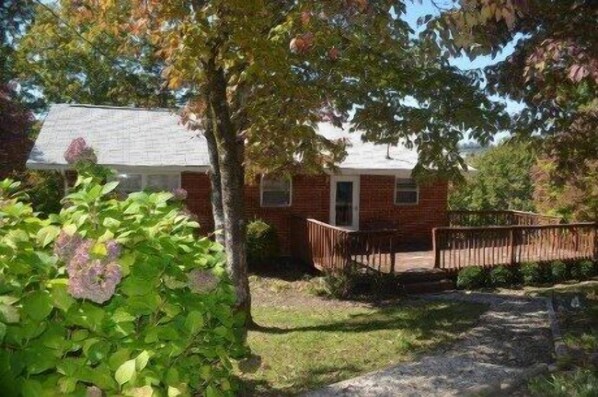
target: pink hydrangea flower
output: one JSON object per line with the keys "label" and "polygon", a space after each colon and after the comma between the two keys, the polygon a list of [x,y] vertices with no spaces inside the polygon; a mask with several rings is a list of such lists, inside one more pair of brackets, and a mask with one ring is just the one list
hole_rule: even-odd
{"label": "pink hydrangea flower", "polygon": [[74,297],[80,299],[87,299],[100,304],[109,300],[114,294],[116,290],[116,286],[120,283],[122,276],[121,268],[115,261],[120,254],[121,248],[117,241],[111,240],[106,243],[107,253],[106,257],[99,259],[94,259],[91,254],[91,250],[95,243],[93,240],[79,238],[78,244],[71,252],[70,259],[67,266],[67,271],[69,278],[69,283],[68,292]]}
{"label": "pink hydrangea flower", "polygon": [[173,194],[175,200],[182,201],[188,198],[188,193],[185,189],[181,188],[176,188],[178,189],[173,189],[171,193]]}
{"label": "pink hydrangea flower", "polygon": [[219,280],[212,272],[198,269],[195,269],[188,273],[188,285],[192,292],[196,293],[201,294],[207,293],[215,289],[218,284]]}
{"label": "pink hydrangea flower", "polygon": [[83,239],[75,249],[73,254],[67,266],[67,271],[69,274],[74,274],[83,269],[84,269],[91,259],[90,251],[94,244],[92,240],[87,239]]}
{"label": "pink hydrangea flower", "polygon": [[120,266],[114,262],[106,264],[100,260],[92,260],[86,267],[73,274],[69,274],[69,286],[68,291],[74,298],[87,299],[100,304],[109,300],[114,294],[117,286],[120,282],[122,278]]}
{"label": "pink hydrangea flower", "polygon": [[86,393],[86,397],[102,397],[103,395],[102,391],[96,386],[89,386],[91,387],[87,387]]}
{"label": "pink hydrangea flower", "polygon": [[121,248],[119,244],[114,240],[110,240],[106,243],[107,255],[107,261],[113,261],[119,257],[121,250]]}
{"label": "pink hydrangea flower", "polygon": [[81,137],[75,139],[72,141],[64,154],[64,157],[68,164],[72,164],[80,162],[86,162],[97,163],[97,158],[93,148],[87,145],[86,141]]}
{"label": "pink hydrangea flower", "polygon": [[54,254],[58,256],[60,259],[66,263],[70,261],[77,247],[81,244],[82,240],[80,236],[76,235],[72,236],[63,231],[61,231],[55,242],[54,247]]}

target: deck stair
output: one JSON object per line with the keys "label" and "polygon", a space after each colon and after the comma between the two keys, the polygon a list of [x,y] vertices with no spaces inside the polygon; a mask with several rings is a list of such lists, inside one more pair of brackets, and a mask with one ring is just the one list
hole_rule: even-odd
{"label": "deck stair", "polygon": [[429,269],[411,269],[397,275],[399,283],[406,293],[410,294],[433,293],[455,289],[455,284],[452,278],[449,277],[446,272],[436,269]]}

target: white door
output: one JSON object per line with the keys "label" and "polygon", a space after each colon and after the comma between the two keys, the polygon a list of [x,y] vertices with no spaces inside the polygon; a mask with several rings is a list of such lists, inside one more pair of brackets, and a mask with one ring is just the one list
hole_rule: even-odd
{"label": "white door", "polygon": [[359,230],[359,208],[360,186],[360,176],[331,176],[331,185],[330,220],[330,224],[352,230]]}

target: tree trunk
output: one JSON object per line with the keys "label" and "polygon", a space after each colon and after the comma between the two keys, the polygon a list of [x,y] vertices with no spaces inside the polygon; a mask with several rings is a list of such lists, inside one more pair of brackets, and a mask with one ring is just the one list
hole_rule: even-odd
{"label": "tree trunk", "polygon": [[205,135],[207,143],[210,162],[210,172],[209,172],[211,187],[211,200],[215,234],[215,240],[223,246],[225,245],[224,214],[222,198],[222,190],[220,170],[220,164],[218,156],[218,148],[216,138],[214,134],[214,113],[210,105],[206,115],[206,124]]}
{"label": "tree trunk", "polygon": [[237,133],[231,120],[226,93],[226,82],[222,69],[216,67],[211,62],[206,69],[208,84],[209,107],[213,113],[213,129],[217,147],[218,160],[221,182],[222,204],[224,219],[224,237],[228,271],[236,291],[236,309],[245,313],[247,326],[252,323],[250,310],[251,302],[248,281],[246,255],[246,225],[244,199],[244,180],[243,153],[238,144]]}

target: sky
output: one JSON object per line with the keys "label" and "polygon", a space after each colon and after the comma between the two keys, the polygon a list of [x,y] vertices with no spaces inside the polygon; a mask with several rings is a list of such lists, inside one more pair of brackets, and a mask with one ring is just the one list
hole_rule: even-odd
{"label": "sky", "polygon": [[[400,17],[405,20],[416,31],[421,30],[417,23],[418,18],[430,14],[435,15],[439,15],[439,10],[433,6],[431,0],[405,0],[406,8],[406,13]],[[483,68],[497,63],[502,61],[513,52],[513,43],[511,43],[500,53],[494,59],[490,56],[482,56],[478,57],[472,61],[465,56],[449,59],[450,64],[463,70]],[[516,113],[522,109],[523,105],[517,102],[496,96],[491,99],[506,103],[508,113]],[[436,3],[440,5],[450,5],[451,0],[437,0]]]}

